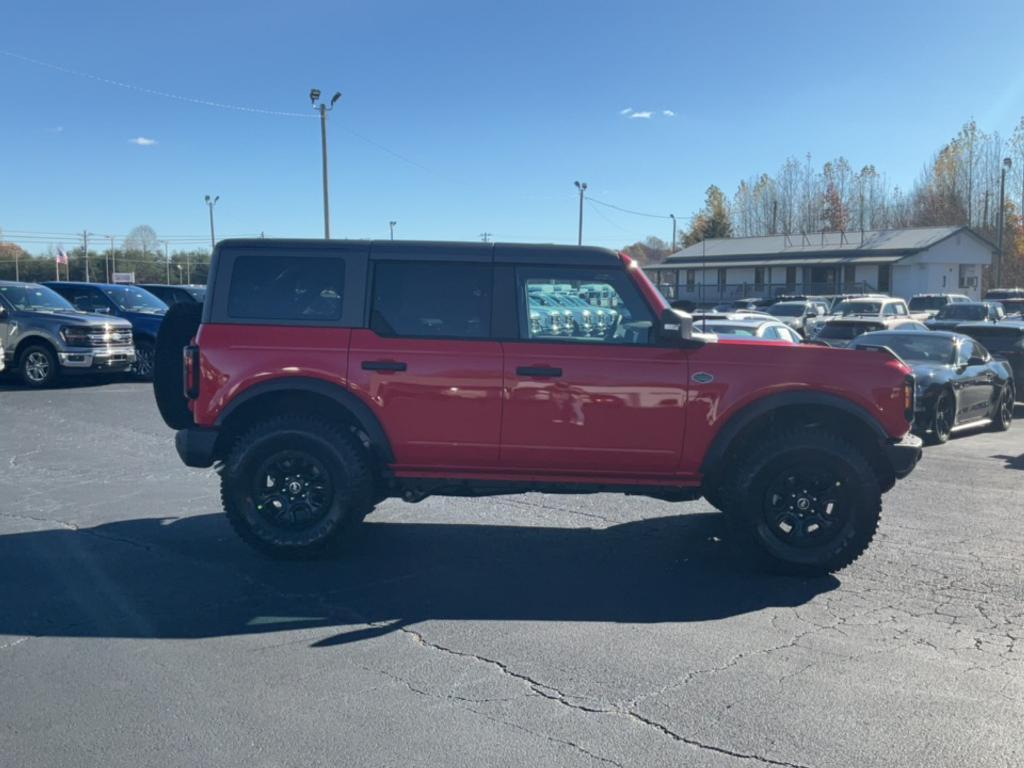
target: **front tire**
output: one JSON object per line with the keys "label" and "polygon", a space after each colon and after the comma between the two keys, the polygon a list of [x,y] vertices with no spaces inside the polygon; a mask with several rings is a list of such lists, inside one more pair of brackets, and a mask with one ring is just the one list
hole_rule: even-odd
{"label": "front tire", "polygon": [[222,500],[229,522],[242,539],[261,552],[276,558],[294,559],[315,557],[336,550],[350,540],[355,529],[372,508],[372,483],[364,450],[344,428],[305,417],[281,417],[257,425],[237,440],[221,472]]}
{"label": "front tire", "polygon": [[52,349],[41,344],[29,346],[22,352],[19,363],[19,368],[22,380],[25,385],[34,388],[46,388],[55,384],[60,374],[59,364],[57,358]]}
{"label": "front tire", "polygon": [[932,411],[932,428],[927,438],[928,443],[934,445],[947,443],[950,438],[955,421],[956,409],[956,403],[954,395],[947,390],[943,390],[937,397]]}
{"label": "front tire", "polygon": [[993,417],[992,427],[993,431],[1001,432],[1009,430],[1013,420],[1015,399],[1015,391],[1012,382],[1006,384],[1002,392]]}
{"label": "front tire", "polygon": [[732,479],[730,498],[726,508],[735,544],[741,555],[773,570],[796,575],[821,575],[837,571],[853,563],[866,549],[876,532],[881,513],[881,493],[878,479],[866,458],[857,447],[830,433],[798,430],[772,437],[761,443],[740,463]]}

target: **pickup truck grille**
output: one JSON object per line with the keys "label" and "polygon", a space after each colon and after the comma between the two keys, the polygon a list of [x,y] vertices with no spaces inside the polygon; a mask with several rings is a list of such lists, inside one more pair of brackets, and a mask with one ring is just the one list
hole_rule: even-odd
{"label": "pickup truck grille", "polygon": [[114,346],[129,346],[133,343],[133,338],[131,329],[125,328],[117,328],[107,329],[97,328],[95,329],[89,329],[85,337],[89,346],[97,347]]}

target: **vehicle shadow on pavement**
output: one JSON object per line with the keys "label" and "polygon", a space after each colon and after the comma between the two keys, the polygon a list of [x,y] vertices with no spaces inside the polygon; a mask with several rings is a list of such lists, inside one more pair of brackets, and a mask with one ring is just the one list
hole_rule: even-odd
{"label": "vehicle shadow on pavement", "polygon": [[35,389],[24,384],[12,373],[0,373],[0,392],[11,391],[42,392],[99,387],[113,384],[130,383],[146,383],[129,373],[103,374],[82,374],[61,377],[54,385],[41,389]]}
{"label": "vehicle shadow on pavement", "polygon": [[648,623],[716,620],[773,606],[797,606],[839,586],[836,578],[795,579],[755,572],[727,554],[720,514],[690,514],[639,521],[598,529],[462,524],[367,522],[348,554],[333,560],[277,563],[255,554],[237,540],[222,515],[201,515],[172,520],[136,519],[79,529],[64,528],[0,535],[0,634],[19,636],[197,638],[271,632],[289,629],[337,627],[340,634],[311,643],[315,646],[336,645],[382,635],[412,623],[427,620],[503,620]]}

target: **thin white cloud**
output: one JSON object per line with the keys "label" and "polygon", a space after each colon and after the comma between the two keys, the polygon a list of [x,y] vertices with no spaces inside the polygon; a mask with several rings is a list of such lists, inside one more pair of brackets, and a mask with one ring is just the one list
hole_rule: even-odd
{"label": "thin white cloud", "polygon": [[619,114],[622,115],[628,115],[633,112],[633,111],[632,107],[627,107],[627,108],[620,110]]}
{"label": "thin white cloud", "polygon": [[139,136],[140,137],[133,138],[128,141],[139,146],[151,146],[157,144],[157,140],[150,138]]}
{"label": "thin white cloud", "polygon": [[667,117],[674,117],[676,113],[672,110],[667,109],[663,110],[662,109],[662,114]]}
{"label": "thin white cloud", "polygon": [[632,119],[650,119],[653,113],[650,111],[637,111],[630,114],[629,117]]}

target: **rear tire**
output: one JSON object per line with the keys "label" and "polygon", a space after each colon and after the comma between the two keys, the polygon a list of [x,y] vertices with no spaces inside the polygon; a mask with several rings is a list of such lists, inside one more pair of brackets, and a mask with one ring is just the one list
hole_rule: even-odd
{"label": "rear tire", "polygon": [[837,571],[853,563],[866,549],[876,532],[881,513],[881,493],[878,480],[867,459],[857,447],[830,433],[797,430],[771,437],[760,444],[741,461],[732,479],[726,512],[733,534],[732,539],[740,555],[772,570],[797,575],[821,575]]}
{"label": "rear tire", "polygon": [[312,558],[336,551],[351,539],[357,526],[372,509],[372,481],[363,447],[344,428],[306,417],[284,416],[256,425],[237,440],[221,472],[221,496],[229,522],[241,538],[256,549],[272,557],[288,559]]}
{"label": "rear tire", "polygon": [[949,440],[955,423],[956,405],[955,396],[947,390],[943,390],[937,397],[933,407],[932,420],[932,428],[926,437],[927,442],[931,445],[945,444]]}
{"label": "rear tire", "polygon": [[59,363],[57,357],[51,348],[42,344],[33,344],[23,350],[19,360],[19,368],[22,381],[27,386],[34,388],[44,388],[52,386],[56,383],[60,375]]}

